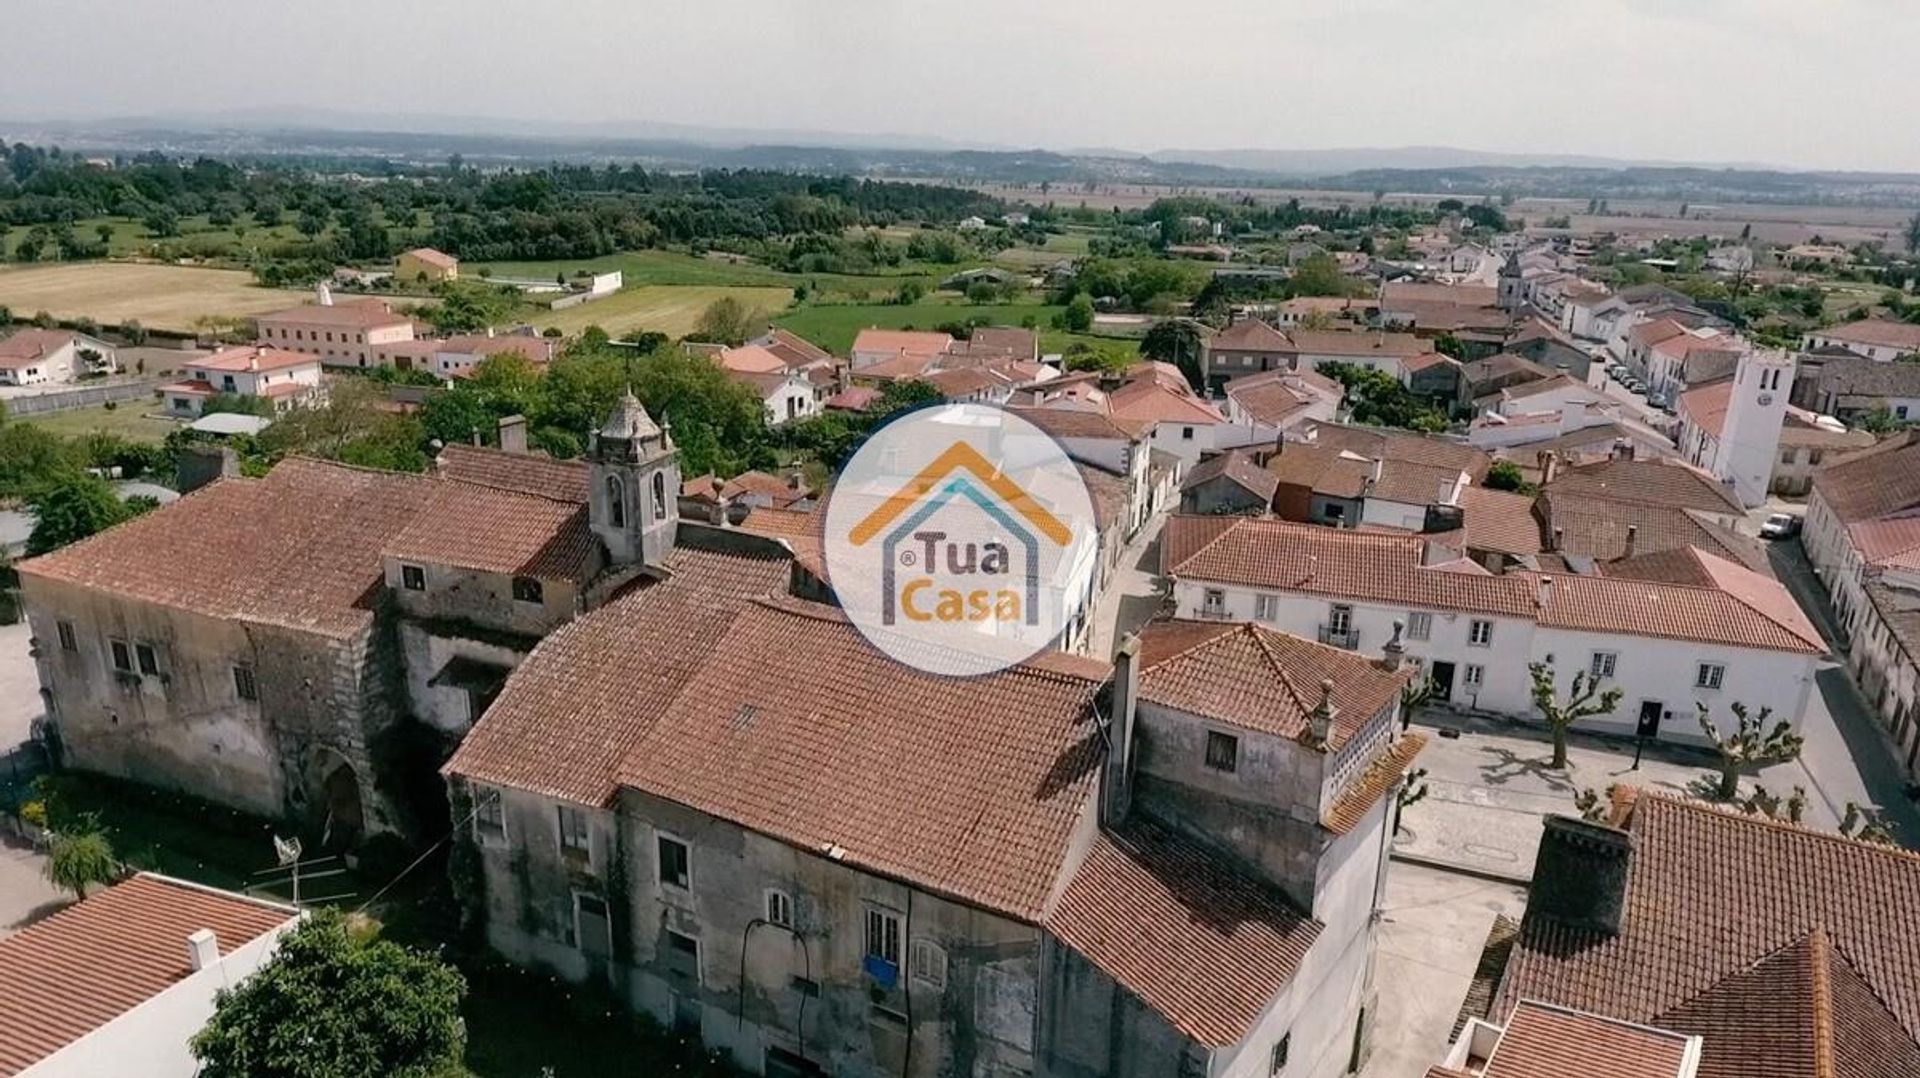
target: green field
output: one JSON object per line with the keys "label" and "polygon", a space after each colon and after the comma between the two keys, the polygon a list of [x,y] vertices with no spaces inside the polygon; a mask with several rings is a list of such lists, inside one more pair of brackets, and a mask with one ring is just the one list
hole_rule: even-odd
{"label": "green field", "polygon": [[[203,214],[179,218],[179,234],[171,237],[156,237],[142,221],[123,217],[88,218],[75,222],[72,227],[77,238],[89,245],[99,241],[98,227],[104,224],[113,230],[107,241],[110,258],[145,254],[162,244],[181,254],[225,254],[243,255],[250,249],[277,243],[306,240],[293,223],[293,215],[288,213],[282,223],[269,228],[253,223],[250,216],[243,214],[237,226],[213,226]],[[33,226],[15,226],[6,230],[6,250],[11,254]],[[407,242],[414,242],[425,235],[425,228],[407,229]],[[42,255],[43,262],[53,259],[52,251]]]}
{"label": "green field", "polygon": [[590,326],[597,325],[617,339],[639,331],[655,331],[677,338],[690,332],[706,307],[723,296],[732,296],[748,307],[773,315],[785,308],[792,299],[791,288],[676,285],[648,285],[628,288],[608,298],[579,305],[558,312],[546,311],[534,314],[530,320],[539,328],[556,327],[571,336]]}
{"label": "green field", "polygon": [[477,276],[483,269],[498,277],[547,281],[562,273],[622,271],[624,286],[665,285],[755,287],[794,287],[803,283],[827,292],[880,296],[893,291],[910,279],[931,290],[938,280],[966,266],[937,267],[909,264],[885,275],[789,274],[737,256],[718,254],[704,256],[661,250],[615,253],[595,259],[522,262],[476,262],[462,265],[462,277]]}
{"label": "green field", "polygon": [[887,329],[931,329],[940,323],[985,319],[991,324],[1017,326],[1030,316],[1044,329],[1061,307],[1038,304],[974,304],[942,298],[931,298],[912,305],[808,305],[774,319],[775,323],[838,355],[847,355],[858,331],[871,327]]}
{"label": "green field", "polygon": [[158,410],[159,404],[151,399],[120,402],[115,408],[96,407],[44,414],[13,416],[11,420],[40,427],[50,432],[65,436],[80,436],[102,431],[134,441],[158,444],[170,433],[181,428],[181,424],[169,419],[150,418],[145,414]]}

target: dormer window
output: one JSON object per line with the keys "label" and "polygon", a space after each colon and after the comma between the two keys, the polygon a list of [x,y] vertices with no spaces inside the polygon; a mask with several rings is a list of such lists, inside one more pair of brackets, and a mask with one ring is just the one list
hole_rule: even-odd
{"label": "dormer window", "polygon": [[625,527],[625,515],[624,494],[620,480],[617,476],[609,476],[606,481],[607,514],[610,525],[614,527]]}

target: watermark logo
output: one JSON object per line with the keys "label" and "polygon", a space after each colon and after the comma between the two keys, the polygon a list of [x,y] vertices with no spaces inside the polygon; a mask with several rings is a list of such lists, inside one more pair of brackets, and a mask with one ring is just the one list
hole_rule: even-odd
{"label": "watermark logo", "polygon": [[1033,424],[1003,409],[981,404],[957,404],[911,412],[878,430],[849,461],[826,506],[824,552],[833,589],[850,619],[875,646],[898,661],[941,675],[967,676],[1003,669],[1044,649],[1068,644],[1087,618],[1095,565],[1095,514],[1079,470],[1061,446]]}

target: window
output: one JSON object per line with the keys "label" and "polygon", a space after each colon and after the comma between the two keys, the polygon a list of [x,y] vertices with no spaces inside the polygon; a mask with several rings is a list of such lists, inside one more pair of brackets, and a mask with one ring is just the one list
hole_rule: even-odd
{"label": "window", "polygon": [[887,910],[868,908],[865,918],[865,947],[867,955],[891,963],[897,967],[901,958],[901,918],[896,914]]}
{"label": "window", "polygon": [[787,893],[777,890],[769,890],[765,892],[766,904],[765,920],[774,925],[791,928],[794,924],[792,899]]}
{"label": "window", "polygon": [[133,668],[132,652],[127,642],[120,640],[110,640],[110,646],[111,662],[114,669],[120,671],[131,672]]}
{"label": "window", "polygon": [[1486,619],[1475,619],[1470,622],[1469,642],[1470,646],[1483,647],[1489,647],[1493,633],[1493,623]]}
{"label": "window", "polygon": [[77,651],[77,641],[74,626],[68,621],[57,621],[56,626],[60,649],[64,651]]}
{"label": "window", "polygon": [[1617,667],[1617,653],[1596,651],[1591,656],[1588,674],[1595,679],[1614,678]]}
{"label": "window", "polygon": [[483,837],[503,837],[505,829],[504,822],[504,808],[501,795],[498,790],[480,788],[476,793],[476,802],[474,812],[474,825],[477,833]]}
{"label": "window", "polygon": [[1484,667],[1479,665],[1469,664],[1464,667],[1463,681],[1466,686],[1477,687],[1483,685],[1484,675]]}
{"label": "window", "polygon": [[1427,612],[1409,612],[1407,624],[1407,637],[1411,640],[1425,641],[1430,639],[1432,627],[1432,615]]}
{"label": "window", "polygon": [[690,889],[691,872],[690,847],[681,840],[663,834],[658,836],[656,844],[659,882],[663,885],[686,889]]}
{"label": "window", "polygon": [[1291,1035],[1289,1031],[1273,1047],[1270,1059],[1270,1075],[1279,1075],[1287,1065],[1290,1053],[1290,1041]]}
{"label": "window", "polygon": [[1895,407],[1894,411],[1896,417],[1903,420],[1908,418],[1909,409],[1907,405],[1900,405]]}
{"label": "window", "polygon": [[607,514],[610,525],[617,528],[625,525],[625,511],[624,494],[619,476],[608,476],[605,482],[605,489],[607,504]]}
{"label": "window", "polygon": [[1183,426],[1182,431],[1182,440],[1191,441],[1194,437],[1194,427],[1190,426]]}
{"label": "window", "polygon": [[1222,589],[1205,589],[1203,600],[1203,611],[1210,614],[1219,614],[1224,612],[1224,593]]}
{"label": "window", "polygon": [[1807,463],[1810,465],[1817,465],[1821,464],[1823,457],[1823,450],[1815,448],[1811,448],[1807,450]]}
{"label": "window", "polygon": [[144,643],[135,644],[135,654],[139,671],[142,675],[157,676],[160,672],[156,650],[152,645]]}
{"label": "window", "polygon": [[1231,773],[1237,769],[1237,755],[1238,739],[1233,735],[1211,731],[1208,733],[1205,754],[1205,763],[1208,768]]}
{"label": "window", "polygon": [[1780,463],[1789,465],[1793,463],[1797,452],[1794,448],[1789,447],[1782,450],[1780,456]]}
{"label": "window", "polygon": [[1256,620],[1271,621],[1276,620],[1278,615],[1278,596],[1262,594],[1255,597],[1255,616]]}
{"label": "window", "polygon": [[672,930],[666,930],[667,951],[664,957],[670,970],[689,977],[698,982],[700,978],[699,949],[698,939]]}
{"label": "window", "polygon": [[1333,604],[1329,611],[1328,628],[1330,636],[1345,637],[1352,631],[1352,606],[1344,604]]}
{"label": "window", "polygon": [[931,940],[922,938],[913,941],[910,955],[909,968],[913,979],[936,988],[944,989],[947,983],[947,955],[943,948]]}
{"label": "window", "polygon": [[1696,680],[1696,688],[1711,690],[1717,690],[1721,688],[1724,680],[1725,665],[1716,663],[1701,663],[1697,665]]}
{"label": "window", "polygon": [[234,684],[237,697],[242,700],[251,701],[258,701],[257,683],[254,670],[247,666],[233,666],[232,671]]}
{"label": "window", "polygon": [[541,582],[536,578],[520,576],[513,578],[512,585],[513,598],[517,601],[535,604],[543,603],[543,590]]}
{"label": "window", "polygon": [[403,589],[417,591],[425,591],[424,571],[423,567],[414,565],[402,565],[401,571]]}
{"label": "window", "polygon": [[590,858],[590,837],[588,817],[583,809],[567,805],[558,805],[557,809],[560,843],[563,853],[578,858]]}

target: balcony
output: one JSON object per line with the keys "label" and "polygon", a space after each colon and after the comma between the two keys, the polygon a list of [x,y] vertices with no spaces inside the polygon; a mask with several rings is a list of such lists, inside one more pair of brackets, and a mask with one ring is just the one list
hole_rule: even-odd
{"label": "balcony", "polygon": [[1322,644],[1338,647],[1349,650],[1357,650],[1359,645],[1359,635],[1357,629],[1351,626],[1338,628],[1322,623],[1318,628],[1318,641]]}
{"label": "balcony", "polygon": [[1231,619],[1231,615],[1223,608],[1203,606],[1194,608],[1191,614],[1192,618],[1204,620],[1218,620],[1223,621]]}

